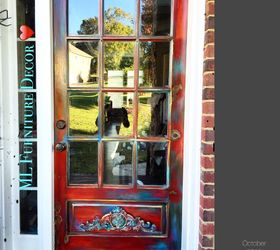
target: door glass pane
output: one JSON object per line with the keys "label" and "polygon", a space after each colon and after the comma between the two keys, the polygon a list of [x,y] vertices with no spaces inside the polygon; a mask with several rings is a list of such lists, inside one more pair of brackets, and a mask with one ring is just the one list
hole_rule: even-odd
{"label": "door glass pane", "polygon": [[144,35],[169,35],[170,33],[170,29],[171,7],[171,0],[141,0],[140,12],[141,18],[141,33]]}
{"label": "door glass pane", "polygon": [[98,93],[92,92],[77,92],[71,91],[69,94],[69,133],[71,136],[88,135],[93,136],[97,136],[98,132]]}
{"label": "door glass pane", "polygon": [[69,180],[70,184],[96,184],[98,179],[98,142],[70,142],[69,149],[69,157],[70,173]]}
{"label": "door glass pane", "polygon": [[118,136],[132,136],[133,126],[133,111],[134,93],[110,92],[105,94],[105,102],[104,115],[105,119],[104,126],[105,136],[115,137]]}
{"label": "door glass pane", "polygon": [[166,185],[167,159],[167,142],[137,142],[137,158],[138,156],[137,165],[137,185]]}
{"label": "door glass pane", "polygon": [[69,65],[69,87],[91,87],[98,88],[98,42],[78,42],[72,41],[68,43]]}
{"label": "door glass pane", "polygon": [[135,34],[135,30],[136,2],[135,0],[104,0],[104,33],[110,35],[120,35],[124,36],[131,35]]}
{"label": "door glass pane", "polygon": [[168,114],[168,105],[167,94],[165,93],[140,92],[139,95],[138,125],[138,137],[157,136],[167,136]]}
{"label": "door glass pane", "polygon": [[98,0],[69,0],[68,3],[68,31],[69,35],[89,35],[98,34]]}
{"label": "door glass pane", "polygon": [[104,176],[104,184],[111,184],[128,185],[132,183],[132,160],[133,142],[122,142],[105,142],[104,151],[104,159],[105,163]]}
{"label": "door glass pane", "polygon": [[170,43],[168,42],[140,42],[140,69],[139,76],[143,75],[143,80],[139,81],[139,85],[145,87],[163,87],[169,84],[169,65]]}
{"label": "door glass pane", "polygon": [[37,234],[38,221],[37,220],[38,211],[37,204],[37,191],[35,190],[20,190],[20,233],[23,234]]}
{"label": "door glass pane", "polygon": [[105,87],[124,87],[122,86],[133,87],[134,85],[134,52],[135,42],[105,42],[104,50],[105,56],[105,72],[104,79]]}

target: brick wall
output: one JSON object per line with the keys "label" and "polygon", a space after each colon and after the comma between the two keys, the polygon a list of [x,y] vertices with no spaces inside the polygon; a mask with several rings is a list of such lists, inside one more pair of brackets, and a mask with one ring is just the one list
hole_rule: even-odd
{"label": "brick wall", "polygon": [[200,205],[200,231],[199,250],[207,250],[214,249],[214,175],[214,167],[215,163],[214,152],[214,142],[215,138],[214,129],[214,56],[214,8],[215,4],[213,0],[206,0],[205,29],[204,63],[203,82],[203,100],[202,130],[201,155],[201,182]]}

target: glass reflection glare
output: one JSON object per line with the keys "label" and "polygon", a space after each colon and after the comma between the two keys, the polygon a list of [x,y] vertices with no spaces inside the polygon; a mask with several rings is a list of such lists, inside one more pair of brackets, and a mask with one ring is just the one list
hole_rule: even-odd
{"label": "glass reflection glare", "polygon": [[105,142],[104,153],[105,166],[104,175],[104,184],[112,184],[127,185],[131,184],[132,178],[132,158],[133,142]]}
{"label": "glass reflection glare", "polygon": [[157,136],[163,136],[163,137],[167,135],[168,115],[168,108],[167,110],[168,105],[167,94],[165,93],[158,93],[141,92],[139,95],[139,101],[138,124],[138,137]]}

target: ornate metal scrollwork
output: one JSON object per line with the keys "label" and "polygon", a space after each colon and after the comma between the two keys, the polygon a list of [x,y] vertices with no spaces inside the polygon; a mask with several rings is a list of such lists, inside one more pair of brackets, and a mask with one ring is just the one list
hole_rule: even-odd
{"label": "ornate metal scrollwork", "polygon": [[156,232],[156,225],[151,223],[152,222],[146,222],[142,219],[139,217],[135,217],[127,213],[126,212],[125,210],[120,207],[114,207],[110,213],[104,215],[101,219],[97,216],[90,222],[88,221],[84,224],[80,224],[80,229],[83,231],[98,231],[102,230],[113,231],[122,231],[126,232],[130,231],[145,232]]}

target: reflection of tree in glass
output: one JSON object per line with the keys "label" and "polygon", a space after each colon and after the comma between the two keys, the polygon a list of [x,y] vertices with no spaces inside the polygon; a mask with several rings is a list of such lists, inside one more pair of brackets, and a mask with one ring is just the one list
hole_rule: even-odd
{"label": "reflection of tree in glass", "polygon": [[141,8],[141,31],[143,35],[151,35],[153,32],[153,1],[147,0],[142,0],[141,3],[142,3]]}
{"label": "reflection of tree in glass", "polygon": [[144,74],[143,85],[150,86],[156,86],[157,79],[156,72],[156,50],[155,45],[157,44],[150,42],[142,42],[140,46],[141,52],[140,51],[142,59],[141,61],[140,59],[140,70],[144,70]]}
{"label": "reflection of tree in glass", "polygon": [[171,0],[158,0],[154,1],[148,0],[141,0],[141,33],[144,35],[169,35],[170,33],[170,28],[171,8]]}
{"label": "reflection of tree in glass", "polygon": [[92,17],[94,18],[85,19],[83,20],[81,25],[80,26],[80,30],[77,31],[78,34],[81,35],[98,34],[98,18],[96,17]]}
{"label": "reflection of tree in glass", "polygon": [[[105,46],[105,70],[125,70],[126,71],[133,68],[133,57],[130,55],[133,55],[134,44],[127,42],[107,42]],[[106,34],[121,35],[130,35],[134,33],[133,26],[134,22],[132,16],[128,13],[124,11],[120,8],[115,7],[113,8],[108,8],[104,13],[104,29]],[[92,17],[94,18],[85,19],[82,23],[78,32],[79,35],[83,35],[92,34],[93,32],[98,30],[98,21],[97,17]],[[86,43],[82,43],[83,48],[79,48],[87,52],[91,53],[90,49],[97,49],[95,48],[85,48]]]}
{"label": "reflection of tree in glass", "polygon": [[106,34],[123,35],[129,35],[133,34],[133,27],[134,23],[133,16],[130,14],[121,9],[121,8],[114,7],[112,8],[108,8],[104,13],[105,26],[104,29]]}

